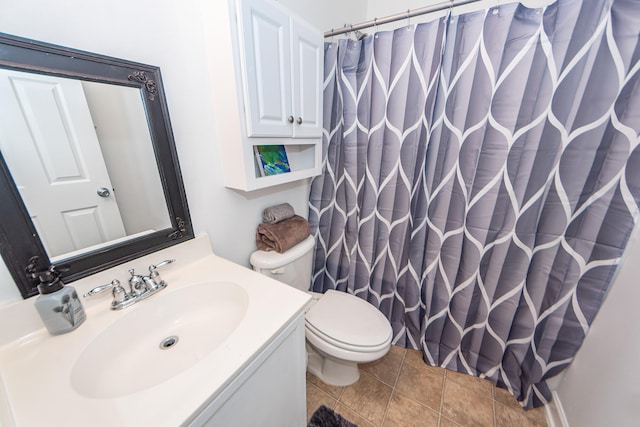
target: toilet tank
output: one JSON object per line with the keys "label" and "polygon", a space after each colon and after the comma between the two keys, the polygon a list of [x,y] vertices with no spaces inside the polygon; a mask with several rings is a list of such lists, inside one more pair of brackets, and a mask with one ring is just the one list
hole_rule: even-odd
{"label": "toilet tank", "polygon": [[259,250],[252,253],[250,260],[252,266],[255,271],[304,291],[308,291],[311,284],[311,279],[313,255],[313,249],[315,245],[315,238],[311,235],[290,249],[283,253],[278,253],[274,251],[263,251]]}

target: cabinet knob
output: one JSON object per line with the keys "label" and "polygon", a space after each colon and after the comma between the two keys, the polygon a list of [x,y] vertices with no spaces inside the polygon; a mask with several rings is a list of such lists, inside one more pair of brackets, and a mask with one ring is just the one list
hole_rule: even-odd
{"label": "cabinet knob", "polygon": [[297,120],[297,122],[299,125],[302,124],[302,119],[300,116]]}
{"label": "cabinet knob", "polygon": [[289,123],[293,123],[294,122],[294,118],[293,116],[289,116],[288,121]]}

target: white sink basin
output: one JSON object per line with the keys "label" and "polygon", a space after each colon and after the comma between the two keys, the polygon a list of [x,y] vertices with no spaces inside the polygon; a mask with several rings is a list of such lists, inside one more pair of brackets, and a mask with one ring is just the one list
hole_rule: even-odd
{"label": "white sink basin", "polygon": [[153,387],[192,367],[220,345],[237,328],[247,311],[249,298],[247,293],[240,285],[230,282],[204,282],[173,290],[169,288],[129,308],[124,309],[123,316],[91,341],[74,363],[71,372],[71,384],[79,394],[92,398],[112,398],[134,393]]}

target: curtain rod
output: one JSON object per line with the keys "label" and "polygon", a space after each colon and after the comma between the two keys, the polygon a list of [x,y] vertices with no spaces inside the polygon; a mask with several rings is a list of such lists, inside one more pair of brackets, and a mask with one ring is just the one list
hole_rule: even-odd
{"label": "curtain rod", "polygon": [[358,30],[397,21],[400,20],[435,12],[472,3],[474,3],[483,0],[451,0],[412,10],[407,10],[407,12],[390,15],[379,19],[377,18],[354,25],[348,25],[343,28],[335,30],[333,29],[324,33],[325,38],[347,33]]}

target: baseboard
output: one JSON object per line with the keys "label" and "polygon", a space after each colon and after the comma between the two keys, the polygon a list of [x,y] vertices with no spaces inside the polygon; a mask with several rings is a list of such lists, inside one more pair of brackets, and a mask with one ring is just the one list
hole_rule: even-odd
{"label": "baseboard", "polygon": [[570,427],[563,408],[562,403],[558,394],[556,390],[552,390],[552,398],[550,402],[545,406],[545,411],[547,422],[549,427]]}

